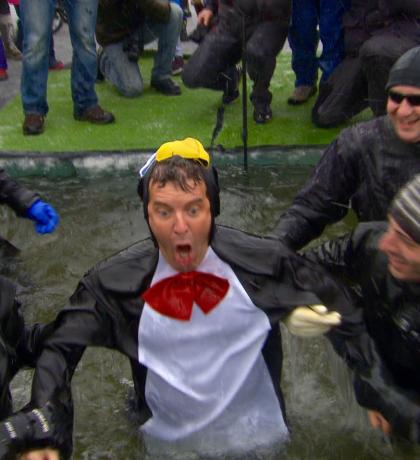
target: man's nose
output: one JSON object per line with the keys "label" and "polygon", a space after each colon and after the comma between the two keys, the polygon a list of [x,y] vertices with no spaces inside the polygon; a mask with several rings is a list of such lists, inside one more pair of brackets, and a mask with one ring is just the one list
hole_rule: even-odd
{"label": "man's nose", "polygon": [[405,97],[399,105],[398,109],[398,113],[401,115],[406,115],[411,114],[411,113],[413,110],[413,106],[408,102],[406,98]]}
{"label": "man's nose", "polygon": [[395,251],[397,248],[396,240],[393,231],[389,230],[382,236],[380,240],[378,245],[380,250],[386,253],[386,252]]}
{"label": "man's nose", "polygon": [[174,231],[179,234],[185,233],[188,229],[187,223],[185,217],[182,212],[179,212],[175,214]]}

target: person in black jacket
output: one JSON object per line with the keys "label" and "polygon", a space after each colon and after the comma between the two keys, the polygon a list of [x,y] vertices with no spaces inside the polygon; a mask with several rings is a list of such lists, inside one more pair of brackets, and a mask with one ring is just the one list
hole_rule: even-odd
{"label": "person in black jacket", "polygon": [[295,197],[292,204],[280,217],[273,234],[294,249],[299,249],[322,233],[326,225],[334,223],[344,218],[351,207],[360,221],[382,220],[386,218],[388,208],[397,191],[412,177],[420,171],[420,46],[407,51],[394,65],[389,75],[387,86],[388,95],[387,116],[377,118],[343,130],[335,141],[327,148],[308,181]]}
{"label": "person in black jacket", "polygon": [[[37,324],[30,327],[26,326],[20,309],[21,305],[16,296],[16,286],[9,280],[0,274],[0,420],[10,416],[13,410],[13,403],[9,385],[12,380],[19,370],[25,367],[34,367],[41,350],[43,341],[48,334],[49,326]],[[55,230],[59,220],[58,214],[50,204],[41,200],[38,194],[28,189],[9,177],[5,171],[0,169],[0,202],[7,205],[14,210],[17,216],[27,218],[34,221],[36,231],[41,234],[51,233]],[[2,247],[2,253],[7,256],[16,254],[18,250],[6,240],[1,239]]]}
{"label": "person in black jacket", "polygon": [[[30,407],[0,425],[0,456],[12,454],[28,448],[48,445],[58,448],[65,459],[71,451],[71,429],[64,429],[56,410],[71,416],[71,381],[75,368],[87,346],[101,346],[118,350],[130,359],[141,428],[146,444],[157,439],[161,447],[170,444],[175,450],[185,445],[206,457],[216,453],[233,454],[240,458],[263,447],[282,446],[288,437],[280,380],[282,357],[279,321],[289,319],[298,308],[311,313],[309,322],[323,332],[334,326],[329,333],[341,339],[341,352],[367,386],[393,394],[393,383],[384,379],[388,374],[365,331],[359,310],[354,308],[352,295],[323,270],[272,239],[254,236],[241,231],[214,224],[220,208],[217,172],[210,165],[210,157],[198,140],[188,138],[163,144],[141,170],[138,190],[143,202],[143,211],[152,235],[95,266],[84,276],[67,306],[58,315],[51,335],[46,341],[35,372]],[[415,416],[411,400],[398,393],[400,411],[395,419],[397,427],[411,427]],[[318,313],[309,307],[321,303],[331,310]]]}
{"label": "person in black jacket", "polygon": [[[388,224],[384,221],[359,224],[353,232],[336,240],[329,241],[314,249],[305,252],[305,257],[322,265],[335,274],[339,273],[342,277],[359,288],[363,304],[365,319],[369,333],[377,343],[379,351],[398,385],[413,393],[413,398],[420,407],[420,215],[420,175],[416,175],[398,194],[390,207]],[[359,402],[369,409],[369,417],[373,426],[378,427],[388,434],[392,433],[392,426],[380,412],[372,409],[379,396],[366,389],[362,383],[356,382],[356,392]]]}
{"label": "person in black jacket", "polygon": [[390,69],[397,59],[410,49],[420,45],[420,2],[416,0],[352,0],[350,8],[343,16],[345,51],[345,57],[326,81],[320,85],[318,97],[312,110],[312,120],[317,126],[327,128],[337,126],[345,122],[368,106],[376,117],[386,114],[386,102],[387,96],[385,87]]}
{"label": "person in black jacket", "polygon": [[0,169],[0,202],[7,205],[14,210],[17,216],[27,218],[35,221],[35,228],[38,233],[43,234],[53,232],[58,224],[59,220],[59,216],[53,207],[49,204],[41,200],[38,194],[26,188],[14,180],[2,169]]}
{"label": "person in black jacket", "polygon": [[[254,107],[253,117],[256,123],[265,123],[272,118],[271,104],[272,96],[269,88],[276,64],[276,58],[283,46],[287,36],[290,13],[290,0],[265,0],[261,1],[251,0],[212,0],[206,3],[205,8],[198,14],[198,23],[208,26],[212,18],[216,13],[219,21],[206,35],[184,67],[182,78],[185,85],[192,88],[203,87],[224,92],[222,101],[226,104],[230,103],[239,96],[238,87],[239,76],[235,66],[240,60],[245,47],[248,74],[253,82],[253,87],[250,98]],[[243,43],[243,23],[245,27],[245,43]]]}

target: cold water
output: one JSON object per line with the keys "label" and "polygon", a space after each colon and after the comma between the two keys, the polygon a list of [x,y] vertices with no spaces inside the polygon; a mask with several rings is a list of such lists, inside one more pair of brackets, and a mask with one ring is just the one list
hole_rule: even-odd
{"label": "cold water", "polygon": [[[38,190],[45,201],[50,201],[61,214],[60,228],[53,235],[37,236],[30,221],[16,218],[6,206],[0,208],[2,215],[2,234],[21,250],[20,255],[2,268],[3,273],[9,276],[19,284],[20,296],[25,306],[25,316],[28,322],[52,320],[74,290],[83,273],[96,262],[146,236],[149,232],[143,220],[141,206],[136,193],[136,172],[52,179],[36,177],[19,179],[30,188]],[[271,453],[261,458],[308,460],[412,459],[420,457],[410,446],[391,444],[369,428],[365,413],[354,401],[348,372],[323,339],[296,339],[283,330],[283,339],[285,359],[282,378],[287,408],[287,417],[291,430],[291,442],[280,449],[280,453]],[[167,457],[149,454],[138,435],[138,428],[127,405],[127,398],[132,387],[128,361],[118,353],[100,349],[88,349],[76,371],[72,386],[75,403],[75,459],[110,459],[117,460],[170,458],[180,460],[197,457],[187,457],[174,451]],[[253,166],[246,176],[239,167],[225,167],[220,170],[222,213],[217,221],[259,234],[268,234],[273,227],[279,213],[287,207],[309,173],[311,167],[293,166]],[[32,371],[24,371],[14,380],[13,389],[17,407],[27,402]],[[332,236],[343,233],[355,223],[351,218],[327,230],[327,235]]]}

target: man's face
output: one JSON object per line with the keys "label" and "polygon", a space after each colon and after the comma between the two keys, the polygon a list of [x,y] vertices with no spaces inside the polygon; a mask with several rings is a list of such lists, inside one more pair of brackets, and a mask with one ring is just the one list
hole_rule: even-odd
{"label": "man's face", "polygon": [[[420,142],[420,106],[415,106],[410,104],[407,99],[403,99],[400,103],[396,102],[388,95],[387,107],[387,111],[397,134],[403,142],[412,143]],[[402,95],[420,95],[420,87],[398,85],[391,88],[390,92],[396,93]]]}
{"label": "man's face", "polygon": [[170,182],[161,187],[156,183],[151,182],[149,193],[148,213],[150,227],[157,241],[159,248],[167,261],[175,270],[182,272],[195,270],[203,259],[207,251],[212,220],[210,205],[206,192],[206,186],[204,182],[196,184],[192,181],[187,181],[192,191],[186,192],[177,187],[174,183]]}
{"label": "man's face", "polygon": [[402,281],[409,281],[420,282],[420,245],[411,238],[398,224],[392,217],[390,217],[387,231],[382,237],[379,242],[379,249],[387,255],[388,259],[388,268],[391,274],[396,278]]}

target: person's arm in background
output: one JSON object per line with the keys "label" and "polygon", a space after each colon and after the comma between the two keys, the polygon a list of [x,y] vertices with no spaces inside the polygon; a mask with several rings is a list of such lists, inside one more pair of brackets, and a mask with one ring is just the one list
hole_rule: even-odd
{"label": "person's arm in background", "polygon": [[[352,369],[362,356],[362,372],[356,370],[361,364],[356,365],[356,369],[354,382],[356,398],[361,406],[367,409],[369,422],[373,428],[378,428],[386,435],[393,433],[400,435],[416,443],[420,443],[420,406],[417,396],[412,392],[402,388],[394,382],[393,378],[384,365],[373,341],[365,331],[359,341],[349,337],[350,349],[346,343],[348,339],[339,333],[339,328],[332,327],[327,335],[336,351],[346,359]],[[371,237],[371,232],[386,228],[386,222],[382,223],[361,224],[351,233],[304,252],[305,258],[321,265],[326,268],[329,272],[346,279],[351,283],[357,283],[362,275],[360,265],[370,261],[364,259],[368,257],[362,249]]]}
{"label": "person's arm in background", "polygon": [[0,169],[0,202],[6,204],[12,208],[19,217],[29,218],[35,222],[36,231],[41,234],[53,232],[58,224],[59,220],[59,216],[51,205],[41,200],[38,194],[29,190],[8,176],[4,170]]}
{"label": "person's arm in background", "polygon": [[357,153],[346,144],[341,136],[327,148],[314,170],[311,176],[302,189],[298,192],[291,205],[280,217],[276,226],[271,235],[281,240],[288,246],[296,250],[300,249],[312,240],[320,236],[326,225],[334,223],[344,218],[348,211],[350,200],[357,188],[360,179],[359,175]]}

